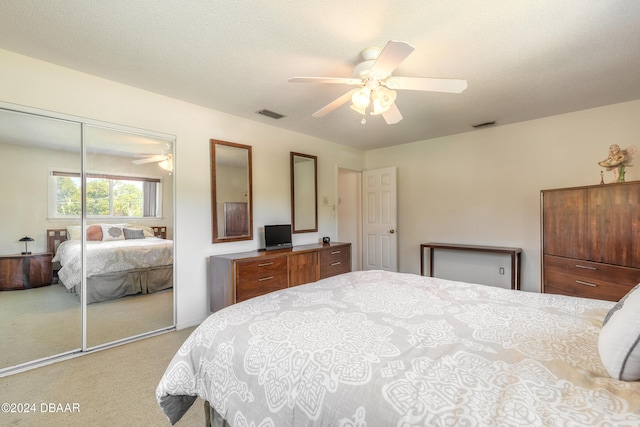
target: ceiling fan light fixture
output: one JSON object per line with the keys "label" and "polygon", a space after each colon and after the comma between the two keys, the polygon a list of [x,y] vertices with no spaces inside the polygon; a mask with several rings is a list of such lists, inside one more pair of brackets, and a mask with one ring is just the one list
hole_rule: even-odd
{"label": "ceiling fan light fixture", "polygon": [[172,172],[173,170],[173,162],[172,157],[171,155],[167,155],[165,160],[162,161],[157,164],[163,169],[167,171]]}
{"label": "ceiling fan light fixture", "polygon": [[373,93],[372,100],[373,104],[373,108],[370,115],[378,115],[383,113],[389,110],[395,101],[397,96],[396,92],[387,88],[383,86],[379,86]]}
{"label": "ceiling fan light fixture", "polygon": [[364,87],[359,90],[353,93],[352,98],[352,103],[356,106],[361,109],[366,109],[369,105],[371,101],[371,90],[366,87]]}
{"label": "ceiling fan light fixture", "polygon": [[380,103],[374,100],[373,104],[373,108],[371,112],[369,113],[372,115],[379,115],[389,110],[390,106],[384,107],[382,107]]}

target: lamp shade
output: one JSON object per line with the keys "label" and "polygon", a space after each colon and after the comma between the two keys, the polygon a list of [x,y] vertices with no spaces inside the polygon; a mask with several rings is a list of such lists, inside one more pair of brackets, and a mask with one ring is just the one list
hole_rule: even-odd
{"label": "lamp shade", "polygon": [[163,169],[167,171],[172,172],[173,170],[173,162],[172,157],[171,155],[167,155],[167,158],[157,164]]}
{"label": "lamp shade", "polygon": [[372,115],[376,115],[381,114],[389,110],[389,109],[394,102],[397,96],[396,92],[380,85],[375,91],[372,96],[373,100],[373,109],[371,113]]}
{"label": "lamp shade", "polygon": [[366,87],[364,87],[352,94],[352,101],[355,106],[361,109],[366,109],[370,102],[370,98],[371,90]]}

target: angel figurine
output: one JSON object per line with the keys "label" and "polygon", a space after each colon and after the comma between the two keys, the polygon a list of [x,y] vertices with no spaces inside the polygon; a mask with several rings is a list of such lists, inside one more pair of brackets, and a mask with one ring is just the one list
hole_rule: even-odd
{"label": "angel figurine", "polygon": [[635,147],[630,147],[624,150],[620,148],[618,144],[612,144],[609,148],[609,153],[606,159],[603,160],[597,163],[608,171],[614,171],[614,182],[625,182],[625,166],[633,166],[631,163],[633,155],[635,152]]}

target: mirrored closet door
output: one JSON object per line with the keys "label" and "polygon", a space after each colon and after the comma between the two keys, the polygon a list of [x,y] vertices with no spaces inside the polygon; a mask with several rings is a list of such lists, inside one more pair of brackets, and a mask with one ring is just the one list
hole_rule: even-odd
{"label": "mirrored closet door", "polygon": [[0,369],[35,361],[54,355],[78,351],[82,345],[82,317],[80,301],[67,292],[65,288],[53,282],[54,272],[53,253],[48,250],[47,230],[55,226],[49,219],[50,205],[60,202],[60,211],[67,215],[65,225],[81,227],[81,201],[78,193],[66,192],[67,201],[50,198],[50,171],[54,169],[62,171],[81,171],[81,123],[0,108],[0,156],[4,165],[0,170],[2,208],[0,210],[0,317],[2,324],[0,328]]}
{"label": "mirrored closet door", "polygon": [[123,342],[174,327],[174,202],[174,179],[173,162],[175,138],[169,135],[84,119],[0,102],[0,153],[4,163],[0,176],[3,181],[0,217],[0,345],[4,350],[0,356],[0,375],[23,369],[48,359]]}
{"label": "mirrored closet door", "polygon": [[92,347],[172,326],[173,320],[173,141],[168,139],[127,129],[86,125],[84,129],[85,152],[86,206],[86,240],[85,262],[86,294],[82,296],[87,306],[87,346]]}

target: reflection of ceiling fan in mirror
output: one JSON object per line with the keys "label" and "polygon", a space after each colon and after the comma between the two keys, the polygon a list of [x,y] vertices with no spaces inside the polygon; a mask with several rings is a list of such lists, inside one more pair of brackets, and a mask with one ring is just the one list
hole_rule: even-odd
{"label": "reflection of ceiling fan in mirror", "polygon": [[157,155],[149,154],[147,155],[138,155],[138,157],[144,157],[139,159],[131,161],[135,164],[138,165],[150,163],[157,162],[160,167],[172,173],[173,167],[173,163],[172,154],[165,154]]}
{"label": "reflection of ceiling fan in mirror", "polygon": [[436,78],[402,77],[390,75],[398,65],[412,53],[415,48],[407,42],[393,40],[388,42],[383,49],[375,48],[364,49],[361,54],[364,61],[355,66],[353,78],[323,77],[294,77],[289,79],[290,82],[343,84],[360,86],[346,93],[314,113],[313,117],[322,117],[347,102],[352,101],[351,108],[363,115],[362,123],[365,124],[365,115],[368,108],[371,115],[382,115],[387,124],[395,124],[404,118],[395,104],[396,94],[395,90],[410,90],[459,93],[467,88],[466,80]]}

